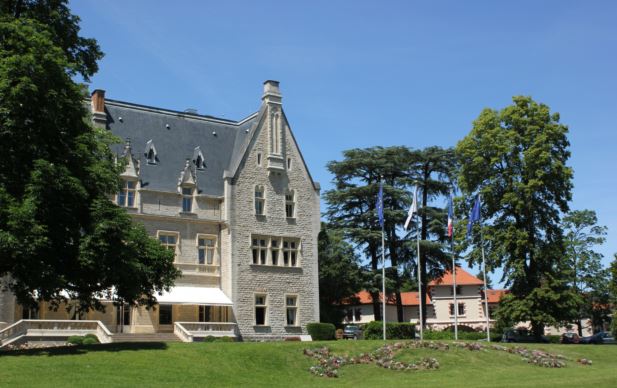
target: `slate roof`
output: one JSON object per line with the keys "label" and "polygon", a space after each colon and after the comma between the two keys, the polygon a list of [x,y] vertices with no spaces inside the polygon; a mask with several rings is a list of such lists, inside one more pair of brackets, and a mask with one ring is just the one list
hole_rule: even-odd
{"label": "slate roof", "polygon": [[[113,100],[105,99],[105,105],[108,129],[124,141],[130,139],[134,158],[140,161],[140,178],[143,189],[155,190],[165,192],[177,192],[178,179],[187,159],[192,159],[195,148],[199,146],[204,157],[206,167],[202,170],[196,170],[197,186],[200,194],[222,197],[224,185],[223,176],[225,170],[231,170],[231,166],[241,160],[247,143],[252,135],[260,118],[259,111],[240,121],[235,121],[192,113],[180,112]],[[152,140],[157,152],[157,165],[148,164],[144,152],[148,140]],[[113,151],[121,155],[124,144],[114,146]]]}

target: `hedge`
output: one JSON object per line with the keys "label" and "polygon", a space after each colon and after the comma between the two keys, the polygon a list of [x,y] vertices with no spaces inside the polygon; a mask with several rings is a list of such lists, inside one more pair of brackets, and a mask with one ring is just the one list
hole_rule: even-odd
{"label": "hedge", "polygon": [[322,340],[335,340],[335,331],[336,329],[334,325],[330,323],[308,323],[306,327],[309,334],[311,335],[312,339],[317,341]]}
{"label": "hedge", "polygon": [[[454,340],[454,332],[449,330],[440,331],[426,330],[423,333],[423,339],[428,340]],[[466,332],[462,331],[458,333],[458,340],[471,340],[475,341],[483,339],[486,339],[486,332]],[[493,335],[492,337],[493,341],[495,338]],[[499,335],[499,340],[501,337]]]}
{"label": "hedge", "polygon": [[[386,339],[415,339],[415,325],[411,323],[386,323]],[[373,321],[364,326],[364,339],[383,339],[383,321]]]}

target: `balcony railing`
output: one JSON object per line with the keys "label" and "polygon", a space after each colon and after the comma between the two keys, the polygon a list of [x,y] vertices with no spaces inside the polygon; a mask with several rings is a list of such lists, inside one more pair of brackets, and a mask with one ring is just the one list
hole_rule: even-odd
{"label": "balcony railing", "polygon": [[210,276],[220,276],[220,266],[218,265],[199,264],[187,263],[180,263],[176,262],[175,266],[185,274],[190,275],[194,274]]}
{"label": "balcony railing", "polygon": [[230,322],[175,322],[174,327],[174,333],[185,342],[192,342],[197,338],[202,338],[210,336],[217,337],[236,337],[236,323]]}
{"label": "balcony railing", "polygon": [[101,321],[91,320],[75,321],[77,320],[34,320],[21,320],[0,331],[0,347],[6,345],[23,336],[54,337],[67,337],[73,335],[80,335],[95,334],[101,343],[108,343],[112,341],[112,333],[103,325]]}

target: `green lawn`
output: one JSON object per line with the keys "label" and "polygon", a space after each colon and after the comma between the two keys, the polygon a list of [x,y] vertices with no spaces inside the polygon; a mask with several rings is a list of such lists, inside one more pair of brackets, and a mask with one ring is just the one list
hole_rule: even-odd
{"label": "green lawn", "polygon": [[[337,354],[354,354],[371,351],[381,346],[382,341],[339,341],[310,343],[288,342],[266,343],[195,343],[115,344],[0,353],[0,386],[22,387],[51,386],[61,387],[160,386],[331,386],[457,386],[478,387],[531,386],[538,387],[573,386],[617,387],[617,345],[524,345],[528,347],[561,354],[569,358],[564,369],[548,369],[527,364],[518,356],[498,351],[474,352],[463,349],[452,349],[446,352],[426,349],[401,351],[397,357],[402,361],[414,361],[424,357],[435,357],[441,364],[440,370],[408,372],[387,370],[374,365],[352,365],[341,368],[338,379],[313,376],[308,370],[315,361],[302,354],[303,348],[327,345]],[[581,366],[574,361],[578,358],[590,358],[593,362],[593,366]]]}

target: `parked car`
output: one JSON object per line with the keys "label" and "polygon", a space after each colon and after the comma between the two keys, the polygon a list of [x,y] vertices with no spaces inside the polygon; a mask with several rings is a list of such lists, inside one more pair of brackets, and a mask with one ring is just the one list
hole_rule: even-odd
{"label": "parked car", "polygon": [[362,336],[362,331],[360,327],[356,325],[346,325],[344,329],[343,334],[343,338],[348,339],[360,339]]}
{"label": "parked car", "polygon": [[[503,333],[502,338],[502,342],[515,343],[529,343],[538,342],[533,334],[526,329],[508,329]],[[542,336],[540,342],[547,343],[550,341],[544,336]]]}
{"label": "parked car", "polygon": [[593,335],[581,338],[579,343],[584,344],[615,344],[616,342],[614,337],[611,333],[605,332],[599,332]]}
{"label": "parked car", "polygon": [[572,332],[568,332],[561,335],[560,343],[565,344],[578,344],[580,340],[580,338],[577,333]]}

